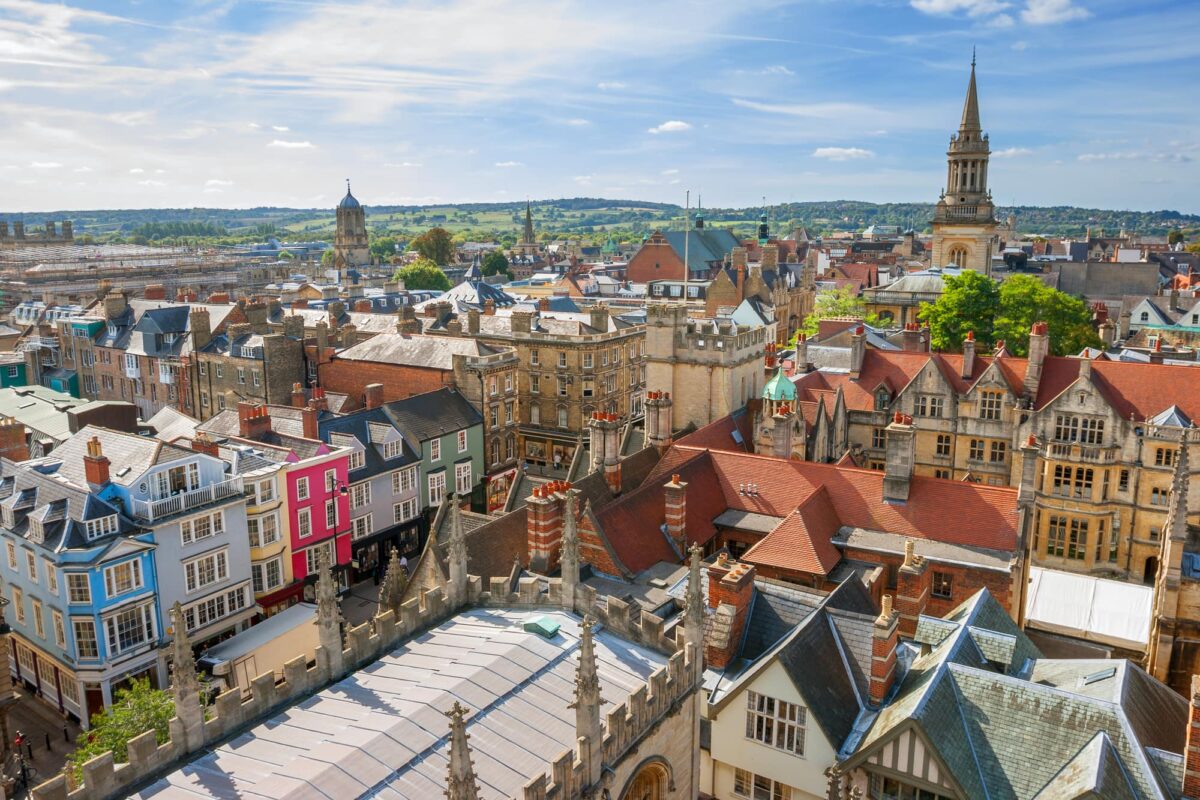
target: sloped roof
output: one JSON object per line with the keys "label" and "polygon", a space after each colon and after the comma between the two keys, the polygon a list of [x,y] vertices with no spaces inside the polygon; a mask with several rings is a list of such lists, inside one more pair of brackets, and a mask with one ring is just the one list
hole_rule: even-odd
{"label": "sloped roof", "polygon": [[336,353],[337,360],[363,361],[446,370],[452,370],[454,355],[463,355],[471,357],[496,353],[495,349],[470,338],[418,335],[383,332]]}
{"label": "sloped roof", "polygon": [[827,488],[823,485],[810,495],[775,528],[746,552],[741,560],[756,565],[769,566],[823,576],[829,574],[841,559],[841,555],[831,540],[842,525]]}
{"label": "sloped roof", "polygon": [[99,439],[103,455],[110,460],[110,481],[123,486],[129,485],[152,466],[194,455],[192,450],[165,443],[158,439],[120,432],[105,428],[88,425],[59,445],[52,454],[52,458],[63,461],[58,474],[78,487],[84,488],[88,487],[84,465],[84,457],[87,453],[87,443],[93,436]]}

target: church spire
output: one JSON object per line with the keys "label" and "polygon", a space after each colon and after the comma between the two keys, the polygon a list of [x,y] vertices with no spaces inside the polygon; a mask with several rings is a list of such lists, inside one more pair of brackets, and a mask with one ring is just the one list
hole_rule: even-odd
{"label": "church spire", "polygon": [[966,131],[977,132],[982,131],[979,112],[975,72],[976,62],[975,53],[973,49],[970,77],[960,125],[960,131]]}
{"label": "church spire", "polygon": [[527,198],[527,204],[524,225],[522,244],[534,244],[534,233],[530,202]]}
{"label": "church spire", "polygon": [[579,660],[575,684],[575,701],[569,706],[576,711],[576,740],[578,744],[579,756],[584,765],[585,773],[585,785],[593,785],[600,780],[603,757],[603,733],[600,720],[601,699],[593,630],[595,622],[590,615],[583,618],[581,625]]}

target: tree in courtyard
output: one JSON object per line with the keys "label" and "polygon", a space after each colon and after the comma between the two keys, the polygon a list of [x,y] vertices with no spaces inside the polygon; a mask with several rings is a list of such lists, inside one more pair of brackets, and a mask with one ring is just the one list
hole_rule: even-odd
{"label": "tree in courtyard", "polygon": [[509,261],[501,250],[497,249],[491,251],[483,258],[482,265],[482,273],[484,276],[505,275],[510,281],[513,277],[509,268]]}
{"label": "tree in courtyard", "polygon": [[1057,355],[1074,355],[1086,347],[1098,347],[1102,344],[1091,324],[1091,311],[1086,301],[1050,287],[1033,275],[1015,275],[1002,282],[999,288],[998,309],[995,317],[994,338],[1004,340],[1007,350],[1015,355],[1027,355],[1031,325],[1041,320],[1047,323],[1051,354]]}
{"label": "tree in courtyard", "polygon": [[169,722],[175,712],[173,699],[168,691],[152,688],[148,678],[133,679],[128,687],[117,689],[113,705],[91,718],[91,729],[81,734],[79,746],[68,758],[77,780],[82,780],[82,764],[110,750],[116,762],[126,762],[128,758],[127,744],[129,740],[152,728],[160,745],[169,740]]}
{"label": "tree in courtyard", "polygon": [[435,265],[447,265],[453,262],[455,250],[454,244],[450,233],[441,227],[435,227],[413,239],[409,246],[423,258],[431,260]]}
{"label": "tree in courtyard", "polygon": [[923,303],[919,312],[919,318],[929,324],[933,350],[959,351],[967,333],[972,332],[980,346],[990,348],[994,340],[993,332],[994,322],[999,303],[999,289],[994,281],[981,273],[971,270],[965,270],[959,275],[946,277],[942,293],[935,303]]}
{"label": "tree in courtyard", "polygon": [[402,281],[405,288],[411,290],[429,290],[446,291],[451,288],[451,284],[445,273],[436,263],[426,258],[419,258],[415,262],[396,271],[394,279]]}
{"label": "tree in courtyard", "polygon": [[876,325],[878,321],[877,316],[866,314],[864,301],[848,285],[839,288],[818,292],[814,300],[814,311],[806,317],[799,331],[809,336],[815,335],[819,329],[819,321],[823,319],[850,318],[861,320],[870,325]]}

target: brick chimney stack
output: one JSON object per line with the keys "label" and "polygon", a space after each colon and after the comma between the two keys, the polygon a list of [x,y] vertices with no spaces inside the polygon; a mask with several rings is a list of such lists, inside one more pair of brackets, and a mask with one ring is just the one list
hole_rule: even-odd
{"label": "brick chimney stack", "polygon": [[303,384],[299,382],[294,382],[290,396],[290,406],[297,408],[304,408],[307,403],[307,399]]}
{"label": "brick chimney stack", "polygon": [[656,447],[661,454],[669,447],[672,441],[672,402],[670,392],[649,391],[645,403],[645,413],[646,433],[649,444]]}
{"label": "brick chimney stack", "polygon": [[302,434],[304,439],[319,440],[319,422],[320,410],[314,402],[310,401],[303,407],[301,415],[302,421]]}
{"label": "brick chimney stack", "polygon": [[23,461],[29,459],[29,453],[26,436],[25,426],[15,418],[9,417],[0,417],[0,457],[16,462]]}
{"label": "brick chimney stack", "polygon": [[861,324],[856,327],[851,335],[850,354],[850,378],[855,381],[860,377],[865,357],[865,327]]}
{"label": "brick chimney stack", "polygon": [[1188,711],[1188,725],[1184,755],[1185,762],[1184,766],[1183,797],[1187,800],[1200,800],[1200,675],[1193,675],[1191,683],[1190,701]]}
{"label": "brick chimney stack", "polygon": [[922,350],[921,341],[921,329],[919,323],[914,322],[906,323],[901,335],[901,346],[903,351],[908,352],[919,352]]}
{"label": "brick chimney stack", "polygon": [[886,429],[885,475],[883,483],[883,500],[902,503],[908,500],[915,460],[915,430],[911,416],[896,412],[893,421]]}
{"label": "brick chimney stack", "polygon": [[196,435],[192,442],[192,449],[193,451],[215,457],[219,457],[219,451],[218,444],[204,432],[200,431]]}
{"label": "brick chimney stack", "polygon": [[805,374],[810,371],[810,365],[808,359],[808,346],[806,333],[800,332],[797,337],[795,351],[795,368],[798,373]]}
{"label": "brick chimney stack", "polygon": [[687,553],[686,528],[686,488],[688,484],[680,480],[680,476],[677,472],[664,487],[665,526],[667,534],[675,545],[676,549],[682,554]]}
{"label": "brick chimney stack", "polygon": [[560,559],[564,517],[565,493],[572,491],[570,483],[565,481],[552,481],[535,488],[526,503],[528,548],[531,569],[544,574],[551,572],[557,567]]}
{"label": "brick chimney stack", "polygon": [[364,404],[366,409],[374,409],[379,407],[383,404],[384,388],[383,384],[379,383],[372,383],[366,385],[364,389]]}
{"label": "brick chimney stack", "polygon": [[310,402],[320,411],[329,411],[328,400],[325,391],[322,387],[313,387],[312,394]]}
{"label": "brick chimney stack", "polygon": [[1039,446],[1035,436],[1031,433],[1020,449],[1021,453],[1021,473],[1018,491],[1018,506],[1031,506],[1034,502],[1036,490],[1037,465],[1039,450]]}
{"label": "brick chimney stack", "polygon": [[239,421],[239,435],[243,438],[260,441],[271,432],[271,419],[267,407],[251,401],[240,401],[237,406]]}
{"label": "brick chimney stack", "polygon": [[1043,370],[1043,364],[1049,348],[1048,326],[1045,322],[1039,321],[1032,324],[1029,343],[1027,365],[1023,386],[1026,397],[1031,401],[1036,398]]}
{"label": "brick chimney stack", "polygon": [[973,331],[969,331],[966,336],[963,342],[963,354],[961,376],[964,379],[970,379],[973,374],[975,358],[975,340]]}
{"label": "brick chimney stack", "polygon": [[893,597],[886,594],[882,599],[882,609],[880,615],[875,621],[872,636],[872,659],[869,692],[871,704],[878,707],[886,699],[895,684],[896,672],[896,649],[899,638],[899,614],[893,610]]}
{"label": "brick chimney stack", "polygon": [[709,606],[716,609],[711,634],[705,641],[705,662],[716,669],[723,669],[729,665],[737,654],[753,597],[755,570],[754,566],[732,561],[723,553],[719,561],[708,568]]}
{"label": "brick chimney stack", "polygon": [[914,542],[908,539],[905,543],[905,553],[904,560],[897,574],[897,586],[895,598],[895,609],[899,616],[900,635],[906,638],[912,638],[915,634],[919,616],[925,611],[929,599],[931,574],[924,558],[915,554]]}
{"label": "brick chimney stack", "polygon": [[92,436],[87,443],[87,453],[84,458],[85,477],[90,486],[101,487],[107,485],[110,480],[109,467],[110,469],[110,460],[103,454],[100,440],[96,436]]}

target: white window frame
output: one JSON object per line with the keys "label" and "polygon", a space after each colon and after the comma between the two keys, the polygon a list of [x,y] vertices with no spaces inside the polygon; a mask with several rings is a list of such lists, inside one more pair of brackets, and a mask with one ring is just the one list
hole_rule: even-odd
{"label": "white window frame", "polygon": [[297,538],[302,539],[312,536],[311,508],[300,508],[297,513]]}
{"label": "white window frame", "polygon": [[52,609],[52,627],[54,632],[55,644],[61,648],[65,647],[66,642],[65,633],[65,622],[62,612],[56,609]]}
{"label": "white window frame", "polygon": [[[223,511],[218,510],[210,514],[200,515],[193,518],[181,521],[180,526],[181,542],[185,546],[225,533]],[[206,525],[200,526],[201,521],[206,521]]]}
{"label": "white window frame", "polygon": [[441,461],[441,440],[436,438],[431,440],[430,441],[430,462]]}
{"label": "white window frame", "polygon": [[373,514],[369,513],[351,520],[351,538],[353,542],[370,536],[373,532]]}
{"label": "white window frame", "polygon": [[[185,590],[187,594],[193,594],[225,581],[229,576],[229,559],[228,548],[222,548],[182,562],[185,580]],[[208,562],[211,562],[211,579],[201,581],[203,577],[201,570],[208,571]]]}
{"label": "white window frame", "polygon": [[[134,558],[103,568],[106,597],[110,599],[138,591],[144,587],[144,577],[142,571],[141,558]],[[118,588],[118,571],[126,569],[130,570],[129,588],[123,589]]]}
{"label": "white window frame", "polygon": [[298,479],[296,483],[297,497],[298,500],[304,500],[309,498],[309,478],[306,476]]}
{"label": "white window frame", "polygon": [[32,551],[25,550],[26,568],[29,580],[34,584],[38,584],[39,580],[37,566],[37,560],[36,556]]}
{"label": "white window frame", "polygon": [[435,507],[440,505],[445,496],[446,490],[446,471],[442,471],[428,475],[427,486],[430,507]]}
{"label": "white window frame", "polygon": [[414,466],[408,468],[397,470],[391,473],[392,481],[392,488],[393,496],[404,494],[414,491],[416,487],[417,477],[417,468]]}
{"label": "white window frame", "polygon": [[319,553],[324,549],[329,555],[329,561],[331,569],[336,565],[336,550],[333,546],[333,540],[330,539],[308,548],[305,551],[307,574],[312,575],[317,574],[319,566]]}
{"label": "white window frame", "polygon": [[[95,620],[91,618],[72,618],[72,623],[76,657],[81,660],[93,660],[99,658],[99,648]],[[85,653],[81,645],[85,643],[90,643],[91,647],[89,652]]]}
{"label": "white window frame", "polygon": [[466,430],[461,430],[457,432],[457,439],[458,453],[466,452],[468,448],[468,435]]}
{"label": "white window frame", "polygon": [[[129,608],[103,618],[108,653],[110,657],[121,654],[153,642],[156,638],[156,625],[151,603],[146,603]],[[120,633],[117,620],[132,614],[139,614],[141,619],[137,621],[137,626],[143,638],[124,647],[119,646]]]}
{"label": "white window frame", "polygon": [[400,438],[392,441],[385,442],[383,446],[383,456],[385,460],[391,460],[401,456],[403,452],[403,442]]}
{"label": "white window frame", "polygon": [[[90,584],[90,574],[86,572],[66,572],[68,595],[67,599],[69,604],[90,604],[92,601],[92,596]],[[77,590],[82,590],[82,594],[77,594]],[[76,581],[76,585],[72,585],[72,581]]]}
{"label": "white window frame", "polygon": [[277,511],[266,514],[247,517],[247,529],[251,548],[267,546],[280,540],[280,529]]}
{"label": "white window frame", "polygon": [[370,504],[372,499],[371,486],[369,482],[363,481],[350,486],[350,504],[351,510],[358,509]]}
{"label": "white window frame", "polygon": [[469,461],[455,465],[455,491],[460,496],[470,494],[472,487],[472,463]]}
{"label": "white window frame", "polygon": [[[283,585],[283,566],[282,555],[252,564],[252,589],[255,594],[262,594],[273,590]],[[271,580],[270,572],[273,565],[277,573],[274,580]]]}
{"label": "white window frame", "polygon": [[802,757],[805,753],[807,726],[807,708],[803,705],[748,690],[747,695],[745,738]]}
{"label": "white window frame", "polygon": [[410,520],[418,516],[419,512],[419,503],[418,499],[414,497],[393,505],[394,523],[399,524]]}
{"label": "white window frame", "polygon": [[54,564],[48,559],[43,558],[44,567],[47,577],[47,589],[52,595],[57,596],[59,592],[58,571]]}

